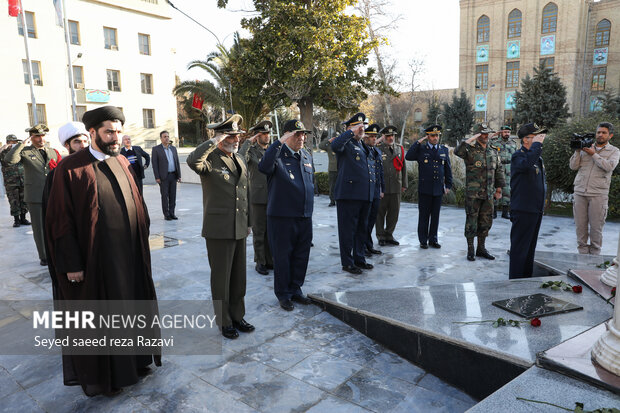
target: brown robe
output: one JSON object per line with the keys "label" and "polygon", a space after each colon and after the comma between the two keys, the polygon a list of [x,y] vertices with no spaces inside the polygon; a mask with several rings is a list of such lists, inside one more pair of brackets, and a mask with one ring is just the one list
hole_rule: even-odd
{"label": "brown robe", "polygon": [[[57,287],[57,300],[156,300],[155,288],[152,280],[148,239],[149,231],[149,217],[141,195],[137,187],[126,158],[119,156],[98,162],[86,148],[62,160],[56,168],[46,208],[46,236],[48,244],[49,259],[54,270],[52,276]],[[66,385],[80,384],[87,395],[110,392],[114,388],[118,388],[138,382],[138,369],[152,363],[154,356],[98,355],[63,355],[64,381]],[[65,273],[84,270],[84,281],[80,283],[69,283]],[[155,354],[155,365],[161,365],[160,356]]]}

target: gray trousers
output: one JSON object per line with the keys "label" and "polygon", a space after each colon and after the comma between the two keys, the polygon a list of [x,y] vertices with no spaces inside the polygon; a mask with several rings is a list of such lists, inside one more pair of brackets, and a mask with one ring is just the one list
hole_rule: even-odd
{"label": "gray trousers", "polygon": [[38,254],[40,260],[46,259],[46,254],[44,240],[44,226],[42,210],[42,203],[28,203],[28,209],[30,212],[31,221],[33,233],[33,237],[37,248]]}
{"label": "gray trousers", "polygon": [[267,232],[267,204],[252,204],[250,211],[250,219],[252,228],[253,238],[254,262],[264,265],[273,265],[273,260],[269,244]]}
{"label": "gray trousers", "polygon": [[393,233],[398,221],[401,198],[401,193],[394,193],[392,194],[385,194],[380,203],[376,224],[376,236],[379,241],[384,240],[393,240]]}
{"label": "gray trousers", "polygon": [[600,255],[602,245],[603,231],[608,209],[608,195],[586,196],[574,194],[573,207],[573,212],[575,221],[578,249],[579,254],[587,254]]}

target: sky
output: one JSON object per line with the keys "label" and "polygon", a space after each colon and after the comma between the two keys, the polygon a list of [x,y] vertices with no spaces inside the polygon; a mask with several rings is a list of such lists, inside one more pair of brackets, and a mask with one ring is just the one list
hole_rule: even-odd
{"label": "sky", "polygon": [[[431,89],[458,88],[459,44],[459,0],[387,0],[392,6],[386,10],[394,16],[400,15],[400,20],[389,30],[384,33],[389,43],[382,47],[382,53],[397,62],[396,71],[402,80],[400,91],[407,91],[410,73],[408,63],[413,59],[424,59],[424,69],[417,82],[420,90]],[[227,48],[231,45],[234,31],[239,31],[246,38],[249,34],[241,28],[241,19],[252,15],[253,2],[249,0],[230,0],[227,10],[217,8],[215,0],[171,0],[176,7],[188,14],[212,31]],[[176,51],[176,71],[181,80],[202,79],[207,77],[201,69],[186,70],[187,64],[192,60],[205,58],[208,53],[215,50],[216,40],[212,34],[174,9],[172,13],[175,39],[174,44]],[[374,65],[374,59],[369,64]]]}

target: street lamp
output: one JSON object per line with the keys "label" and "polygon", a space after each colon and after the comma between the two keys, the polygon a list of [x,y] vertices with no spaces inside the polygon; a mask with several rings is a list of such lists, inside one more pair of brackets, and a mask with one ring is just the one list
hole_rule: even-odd
{"label": "street lamp", "polygon": [[[492,84],[489,89],[485,92],[485,109],[484,113],[485,113],[484,121],[486,124],[487,120],[488,104],[488,95],[491,90],[491,89],[495,87],[495,84]],[[481,90],[481,86],[476,84],[475,89],[480,90]]]}

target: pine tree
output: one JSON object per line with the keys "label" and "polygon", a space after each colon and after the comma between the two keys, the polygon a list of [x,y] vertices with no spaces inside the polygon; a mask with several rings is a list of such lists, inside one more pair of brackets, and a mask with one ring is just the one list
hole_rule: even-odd
{"label": "pine tree", "polygon": [[523,124],[533,122],[541,126],[552,128],[570,116],[566,99],[566,89],[557,74],[546,68],[541,64],[538,68],[534,67],[534,77],[527,74],[521,83],[521,89],[515,92],[515,119],[519,124]]}
{"label": "pine tree", "polygon": [[444,142],[452,146],[456,145],[457,141],[463,139],[470,131],[473,125],[475,113],[472,105],[466,93],[461,88],[461,92],[458,98],[455,93],[450,104],[445,103],[444,105],[443,112],[445,121],[444,124]]}
{"label": "pine tree", "polygon": [[440,120],[443,116],[438,119],[438,116],[442,114],[441,108],[438,102],[434,101],[429,102],[429,107],[426,122],[421,127],[426,128],[435,124],[437,119],[438,124],[443,125],[442,121]]}
{"label": "pine tree", "polygon": [[611,91],[607,91],[603,99],[602,106],[604,113],[605,113],[617,119],[620,119],[620,95],[616,95]]}

